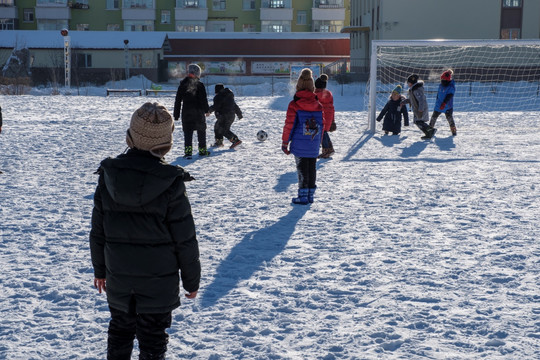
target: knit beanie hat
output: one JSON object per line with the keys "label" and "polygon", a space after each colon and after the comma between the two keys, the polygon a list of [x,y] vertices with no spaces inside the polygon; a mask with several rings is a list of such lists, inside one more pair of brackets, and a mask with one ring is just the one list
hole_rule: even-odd
{"label": "knit beanie hat", "polygon": [[138,149],[148,151],[153,155],[160,158],[164,156],[172,147],[173,138],[172,133],[174,129],[173,120],[170,114],[164,106],[158,103],[153,103],[147,102],[134,112],[132,116],[129,129],[127,130],[126,141],[129,147]]}
{"label": "knit beanie hat", "polygon": [[453,70],[449,69],[445,71],[441,74],[440,80],[450,81],[452,78],[453,74]]}
{"label": "knit beanie hat", "polygon": [[402,92],[402,87],[401,85],[397,85],[393,90],[392,92],[397,92],[395,93],[401,94]]}
{"label": "knit beanie hat", "polygon": [[197,77],[198,78],[200,78],[202,70],[201,69],[198,64],[189,64],[188,67],[188,74],[191,74]]}
{"label": "knit beanie hat", "polygon": [[411,75],[410,75],[407,80],[408,83],[415,84],[418,82],[419,76],[415,74]]}
{"label": "knit beanie hat", "polygon": [[224,89],[224,85],[221,83],[219,83],[215,85],[215,94],[216,94],[223,89]]}
{"label": "knit beanie hat", "polygon": [[307,90],[313,92],[315,88],[314,85],[314,81],[312,76],[312,72],[313,71],[308,68],[304,68],[301,72],[301,73],[298,79],[296,87],[296,91]]}
{"label": "knit beanie hat", "polygon": [[326,88],[328,79],[328,75],[324,74],[321,74],[315,81],[315,88],[319,89],[323,89]]}

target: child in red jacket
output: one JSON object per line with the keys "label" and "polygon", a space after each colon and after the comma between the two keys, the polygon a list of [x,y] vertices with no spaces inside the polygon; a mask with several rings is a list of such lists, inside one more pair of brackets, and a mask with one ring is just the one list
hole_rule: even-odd
{"label": "child in red jacket", "polygon": [[322,154],[319,155],[319,158],[329,158],[335,152],[328,133],[335,130],[335,126],[334,115],[335,111],[333,101],[333,95],[331,91],[326,89],[328,78],[327,74],[321,74],[320,77],[315,80],[315,93],[319,101],[323,107],[324,121],[324,131],[322,141]]}

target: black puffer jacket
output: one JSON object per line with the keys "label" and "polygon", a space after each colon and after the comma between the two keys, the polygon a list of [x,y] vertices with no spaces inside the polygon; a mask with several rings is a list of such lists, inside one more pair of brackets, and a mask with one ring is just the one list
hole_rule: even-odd
{"label": "black puffer jacket", "polygon": [[94,199],[90,237],[90,246],[95,278],[106,278],[108,304],[113,308],[127,312],[131,297],[135,297],[137,313],[160,313],[170,311],[179,306],[179,269],[184,289],[189,292],[198,290],[200,278],[199,250],[190,206],[186,193],[184,180],[190,177],[182,168],[170,165],[145,151],[131,149],[125,154],[102,161],[99,171],[100,176]]}
{"label": "black puffer jacket", "polygon": [[220,117],[225,116],[232,116],[233,120],[235,113],[239,119],[243,118],[242,112],[235,101],[234,97],[234,93],[228,88],[224,88],[215,95],[213,99],[213,104],[209,110],[210,113],[215,111],[216,118],[220,119]]}
{"label": "black puffer jacket", "polygon": [[199,131],[206,130],[206,118],[205,114],[209,112],[209,107],[206,90],[204,84],[195,77],[188,76],[182,80],[178,88],[176,95],[173,115],[175,120],[179,119],[181,115],[183,130]]}

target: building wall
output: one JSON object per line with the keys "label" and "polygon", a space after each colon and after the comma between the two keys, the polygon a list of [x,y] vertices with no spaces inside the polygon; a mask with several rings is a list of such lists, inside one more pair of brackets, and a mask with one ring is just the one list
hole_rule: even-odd
{"label": "building wall", "polygon": [[[227,22],[227,31],[242,32],[245,24],[253,24],[256,31],[261,31],[261,0],[256,0],[256,10],[243,10],[242,0],[228,0],[226,10],[213,10],[212,0],[207,0],[208,16],[207,25]],[[106,10],[106,0],[91,0],[88,9],[79,9],[73,8],[69,9],[70,16],[69,25],[69,30],[76,30],[78,24],[89,24],[89,31],[107,31],[107,24],[119,24],[119,30],[124,31],[124,22],[122,18],[122,1],[120,0],[120,10]],[[291,32],[312,32],[312,9],[314,5],[314,0],[292,0],[293,14],[291,25]],[[176,0],[155,0],[156,5],[155,14],[154,31],[176,31],[175,16]],[[18,21],[15,29],[24,30],[37,30],[37,22],[34,15],[34,22],[23,22],[24,8],[36,9],[36,0],[17,0]],[[345,13],[344,26],[349,26],[350,5],[351,0],[344,0]],[[307,24],[297,24],[297,11],[306,11],[307,17]],[[161,23],[161,10],[169,10],[171,15],[170,23]]]}
{"label": "building wall", "polygon": [[[366,30],[351,32],[351,72],[366,72],[369,66],[371,40],[403,40],[426,39],[501,39],[501,18],[502,0],[454,0],[450,3],[444,0],[358,0],[351,2],[351,27],[361,28],[365,26]],[[523,0],[523,12],[521,34],[521,39],[540,39],[540,0]]]}

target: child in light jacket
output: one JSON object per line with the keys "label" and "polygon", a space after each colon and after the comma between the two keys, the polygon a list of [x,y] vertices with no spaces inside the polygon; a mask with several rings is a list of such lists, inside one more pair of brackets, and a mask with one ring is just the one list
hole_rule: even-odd
{"label": "child in light jacket", "polygon": [[436,130],[427,123],[429,117],[427,100],[424,91],[424,82],[420,80],[418,75],[414,74],[408,77],[407,82],[409,88],[408,93],[408,98],[401,103],[404,104],[410,104],[413,112],[413,117],[415,125],[424,133],[423,139],[429,139],[435,134]]}

